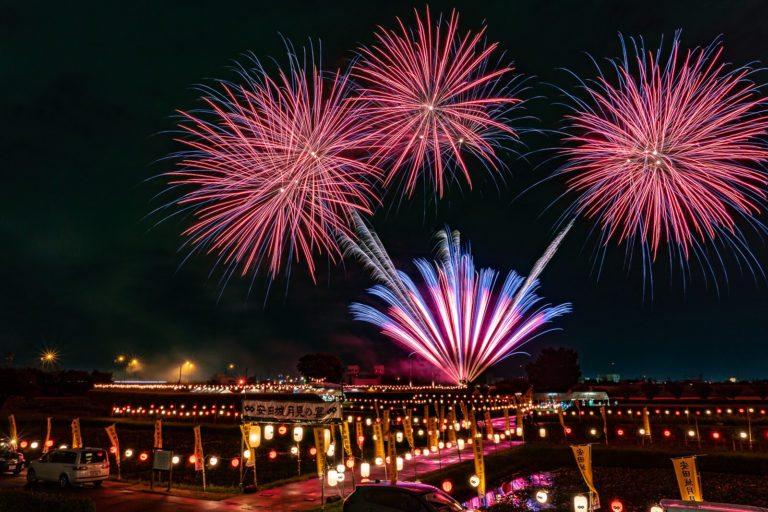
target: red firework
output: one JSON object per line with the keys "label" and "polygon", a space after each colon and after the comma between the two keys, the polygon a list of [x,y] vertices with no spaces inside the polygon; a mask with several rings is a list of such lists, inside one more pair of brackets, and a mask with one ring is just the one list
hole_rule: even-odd
{"label": "red firework", "polygon": [[250,271],[257,271],[263,260],[267,259],[271,278],[292,258],[305,260],[314,279],[313,251],[326,252],[333,258],[339,255],[335,233],[349,233],[347,222],[352,212],[370,212],[371,189],[379,178],[379,171],[360,156],[359,150],[365,143],[360,104],[347,101],[347,74],[324,78],[314,64],[309,72],[293,54],[289,54],[290,66],[287,72],[281,70],[276,81],[272,80],[256,60],[251,70],[241,69],[242,87],[220,81],[221,91],[206,88],[204,100],[209,108],[201,114],[181,113],[187,119],[179,125],[189,136],[180,141],[189,148],[180,154],[182,170],[167,173],[175,179],[170,183],[193,187],[177,202],[193,207],[198,221],[185,232],[192,244],[220,254],[222,262],[229,268],[240,267],[243,275]]}
{"label": "red firework", "polygon": [[424,22],[416,11],[416,29],[411,31],[398,17],[399,31],[389,31],[381,28],[376,35],[378,43],[369,48],[360,48],[360,58],[352,72],[363,84],[359,94],[368,111],[377,146],[376,157],[387,160],[392,168],[384,183],[389,184],[402,171],[406,194],[411,194],[422,171],[429,166],[433,167],[431,177],[438,192],[442,197],[446,167],[452,162],[456,162],[471,188],[471,177],[461,152],[468,151],[492,168],[497,169],[496,150],[502,140],[518,136],[507,124],[506,114],[519,99],[512,98],[509,85],[501,82],[501,77],[511,71],[510,66],[487,72],[491,55],[498,43],[486,45],[484,39],[485,26],[476,34],[467,33],[463,37],[458,34],[458,15],[453,11],[446,24],[441,18],[433,25],[428,9]]}
{"label": "red firework", "polygon": [[610,239],[638,241],[649,249],[654,260],[662,243],[677,247],[687,260],[691,250],[698,251],[702,240],[714,240],[718,237],[743,248],[744,243],[737,221],[740,216],[752,225],[760,225],[755,217],[764,203],[766,175],[760,165],[768,159],[768,148],[758,139],[768,131],[768,123],[763,98],[749,79],[752,70],[747,67],[729,70],[719,60],[722,49],[719,44],[686,52],[683,58],[676,36],[669,57],[663,61],[659,50],[654,53],[636,49],[634,75],[632,61],[626,57],[613,63],[618,80],[617,85],[610,84],[603,76],[583,85],[589,96],[587,100],[575,99],[575,113],[568,117],[574,134],[566,139],[572,144],[565,152],[570,159],[563,171],[573,174],[568,183],[569,190],[580,194],[572,210],[598,220],[605,244]]}

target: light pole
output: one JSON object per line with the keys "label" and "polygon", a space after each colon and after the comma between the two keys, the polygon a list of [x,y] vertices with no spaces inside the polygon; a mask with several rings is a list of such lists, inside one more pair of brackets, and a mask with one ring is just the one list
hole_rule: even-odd
{"label": "light pole", "polygon": [[180,365],[179,370],[179,377],[177,385],[181,383],[182,373],[182,369],[186,367],[186,368],[190,368],[190,369],[194,367],[194,364],[189,361],[185,361],[184,363]]}

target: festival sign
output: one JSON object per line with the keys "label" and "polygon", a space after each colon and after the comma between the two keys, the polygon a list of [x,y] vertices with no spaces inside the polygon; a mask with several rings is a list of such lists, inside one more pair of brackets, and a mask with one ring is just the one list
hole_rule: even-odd
{"label": "festival sign", "polygon": [[111,446],[115,447],[115,458],[116,464],[118,468],[118,474],[120,470],[120,450],[118,438],[116,430],[116,426],[117,425],[113,424],[104,428],[110,440]]}
{"label": "festival sign", "polygon": [[75,418],[71,423],[72,437],[73,435],[72,448],[75,449],[83,447],[80,427],[79,418]]}
{"label": "festival sign", "polygon": [[384,436],[388,434],[390,429],[390,410],[388,409],[384,409],[382,415],[382,424]]}
{"label": "festival sign", "polygon": [[696,466],[696,456],[673,458],[672,459],[682,500],[699,502],[703,501],[699,475]]}
{"label": "festival sign", "polygon": [[194,443],[195,467],[195,471],[204,471],[204,458],[201,437],[201,428],[199,425],[194,427],[194,435],[195,439]]}
{"label": "festival sign", "polygon": [[591,461],[591,445],[588,444],[584,445],[571,445],[572,450],[578,466],[585,481],[591,492],[592,498],[592,509],[600,508],[599,497],[593,483],[593,477]]}
{"label": "festival sign", "polygon": [[162,440],[162,419],[157,419],[155,423],[154,432],[154,449],[162,449],[163,445]]}
{"label": "festival sign", "polygon": [[384,459],[385,455],[384,446],[383,440],[382,427],[380,423],[375,423],[373,426],[374,443],[375,453],[375,458],[379,458]]}
{"label": "festival sign", "polygon": [[389,459],[389,471],[390,483],[394,486],[397,482],[398,475],[396,462],[397,456],[394,435],[390,432],[387,436],[387,452]]}
{"label": "festival sign", "polygon": [[359,448],[362,452],[364,441],[363,425],[361,421],[357,421],[355,425],[356,439],[357,444]]}
{"label": "festival sign", "polygon": [[340,425],[341,436],[344,450],[347,456],[351,456],[352,454],[349,423],[343,422]]}
{"label": "festival sign", "polygon": [[322,478],[325,472],[325,453],[327,449],[324,439],[325,435],[325,429],[321,427],[315,427],[313,431],[315,440],[316,456],[317,472],[318,476]]}
{"label": "festival sign", "polygon": [[308,402],[278,401],[244,400],[242,416],[244,420],[266,420],[278,422],[311,422],[316,423],[337,420],[341,420],[341,406],[339,402]]}
{"label": "festival sign", "polygon": [[404,416],[403,421],[404,433],[409,445],[412,451],[415,447],[414,443],[412,421],[410,416]]}
{"label": "festival sign", "polygon": [[475,472],[479,479],[479,484],[477,487],[478,497],[482,499],[485,497],[485,486],[486,484],[484,463],[483,444],[482,436],[478,437],[477,432],[477,426],[472,412],[471,417],[470,429],[473,440],[472,444],[473,448]]}

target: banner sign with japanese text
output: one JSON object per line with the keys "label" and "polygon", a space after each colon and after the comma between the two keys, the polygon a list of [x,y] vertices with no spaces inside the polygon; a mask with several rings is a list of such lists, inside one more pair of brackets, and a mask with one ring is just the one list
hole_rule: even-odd
{"label": "banner sign with japanese text", "polygon": [[694,501],[699,502],[703,501],[699,478],[696,466],[696,458],[692,456],[676,458],[672,459],[682,500],[687,501]]}
{"label": "banner sign with japanese text", "polygon": [[264,420],[280,422],[323,422],[341,419],[341,404],[337,402],[296,402],[249,400],[243,400],[243,420]]}

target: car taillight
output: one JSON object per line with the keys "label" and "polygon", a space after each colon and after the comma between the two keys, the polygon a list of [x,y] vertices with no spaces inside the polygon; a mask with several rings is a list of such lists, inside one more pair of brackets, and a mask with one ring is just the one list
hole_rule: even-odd
{"label": "car taillight", "polygon": [[102,468],[108,469],[110,466],[109,462],[106,462],[102,464]]}

